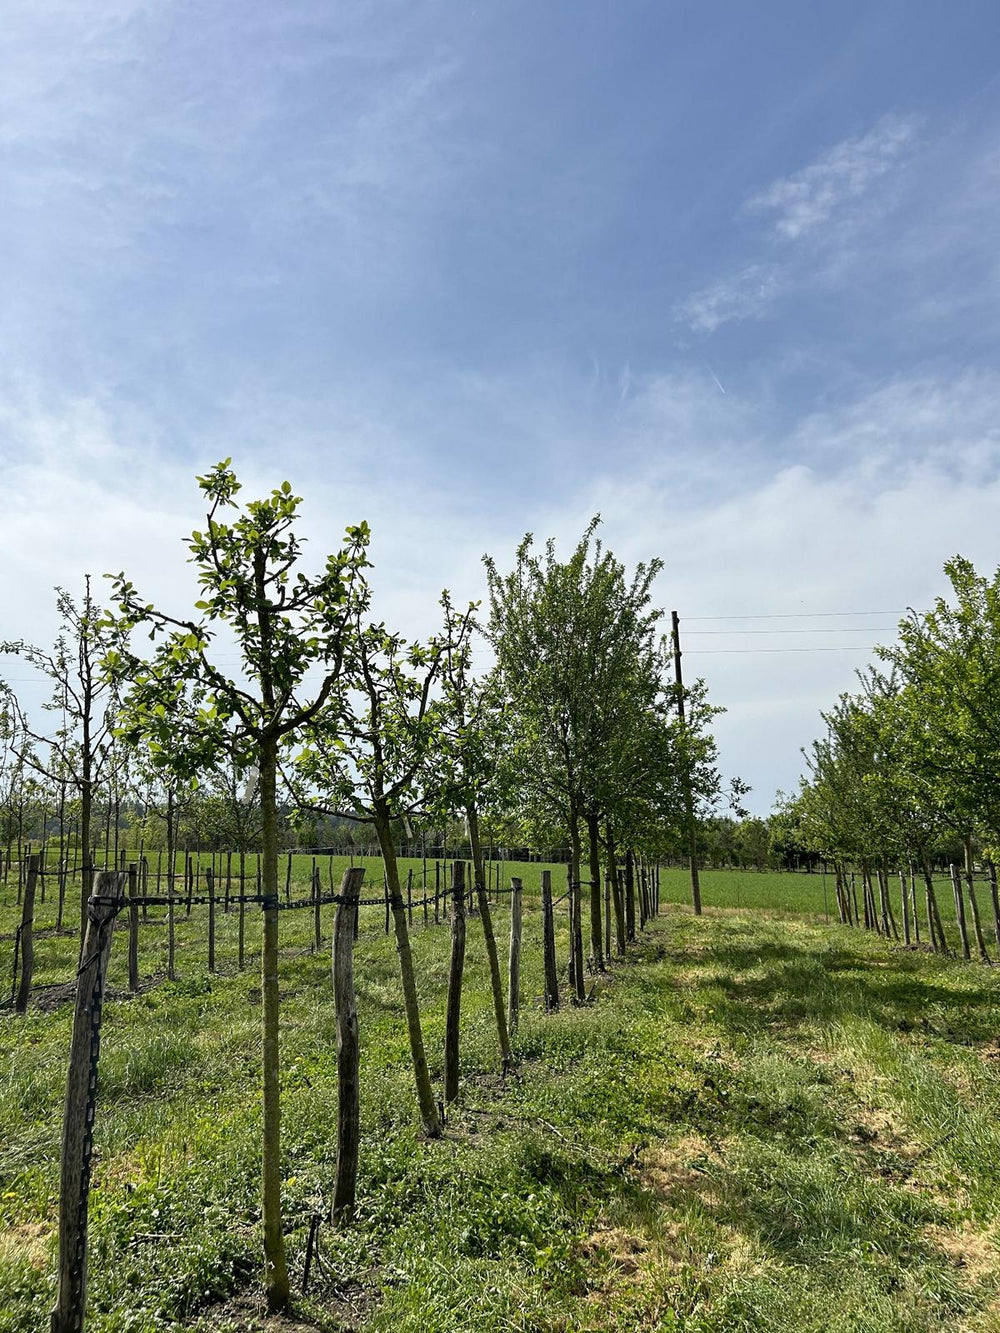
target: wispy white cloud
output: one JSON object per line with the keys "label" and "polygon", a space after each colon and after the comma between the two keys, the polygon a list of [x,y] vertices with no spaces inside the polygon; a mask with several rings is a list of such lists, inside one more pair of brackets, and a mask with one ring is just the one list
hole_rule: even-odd
{"label": "wispy white cloud", "polygon": [[773,183],[749,199],[744,207],[750,212],[771,216],[775,230],[780,237],[793,241],[815,230],[868,192],[873,184],[897,166],[916,138],[915,119],[897,115],[889,115],[865,135],[841,141],[803,169]]}
{"label": "wispy white cloud", "polygon": [[856,236],[884,210],[885,201],[873,202],[874,187],[880,180],[901,167],[916,144],[916,118],[890,114],[866,134],[842,141],[799,171],[774,182],[745,201],[744,212],[767,219],[771,231],[757,247],[766,249],[767,257],[750,262],[690,295],[676,306],[677,323],[697,334],[710,335],[727,323],[770,316],[782,295],[813,279],[817,271],[842,266],[837,258],[853,251]]}
{"label": "wispy white cloud", "polygon": [[764,318],[770,312],[782,289],[782,280],[779,268],[774,264],[751,264],[743,269],[716,282],[694,293],[679,305],[676,313],[680,322],[697,333],[710,334],[727,322]]}

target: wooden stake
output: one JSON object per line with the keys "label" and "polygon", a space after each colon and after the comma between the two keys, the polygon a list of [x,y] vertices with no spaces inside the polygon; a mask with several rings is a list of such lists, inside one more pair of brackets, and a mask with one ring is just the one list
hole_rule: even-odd
{"label": "wooden stake", "polygon": [[445,1101],[452,1102],[458,1097],[460,1064],[459,1055],[461,998],[466,939],[466,913],[464,876],[465,862],[456,859],[451,865],[451,946],[446,1018],[444,1065]]}
{"label": "wooden stake", "polygon": [[129,990],[133,995],[137,993],[139,988],[138,947],[139,925],[138,880],[138,866],[133,863],[128,866],[127,881],[129,901],[128,908],[128,978]]}
{"label": "wooden stake", "polygon": [[86,1303],[88,1207],[104,987],[115,921],[126,878],[110,871],[96,875],[93,894],[87,904],[87,925],[78,977],[62,1133],[59,1211],[59,1261],[57,1299],[50,1321],[50,1333],[79,1333],[83,1328]]}
{"label": "wooden stake", "polygon": [[357,928],[358,901],[365,872],[363,867],[350,867],[343,875],[334,923],[332,951],[333,984],[336,1010],[338,1086],[338,1131],[336,1177],[332,1216],[333,1223],[349,1221],[355,1206],[360,1137],[359,1037],[353,966],[353,946]]}
{"label": "wooden stake", "polygon": [[26,1012],[31,989],[33,970],[33,924],[35,895],[41,857],[35,852],[28,856],[27,874],[23,894],[19,944],[20,948],[21,966],[19,984],[15,1002],[15,1011],[22,1014]]}
{"label": "wooden stake", "polygon": [[548,1012],[559,1008],[559,992],[551,882],[551,872],[543,869],[541,877],[541,888],[543,923],[543,945],[545,984],[545,1003]]}
{"label": "wooden stake", "polygon": [[210,973],[214,973],[216,969],[215,944],[216,915],[215,908],[215,876],[214,865],[206,869],[205,875],[208,898],[208,969]]}
{"label": "wooden stake", "polygon": [[520,878],[512,877],[511,882],[512,893],[508,991],[508,1032],[512,1038],[518,1023],[520,1004],[520,973],[522,926],[522,882]]}

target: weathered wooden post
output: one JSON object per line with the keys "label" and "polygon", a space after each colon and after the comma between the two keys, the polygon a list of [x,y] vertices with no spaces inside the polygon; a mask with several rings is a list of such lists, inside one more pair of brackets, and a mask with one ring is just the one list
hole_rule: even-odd
{"label": "weathered wooden post", "polygon": [[139,919],[138,880],[138,868],[135,863],[130,863],[127,871],[128,901],[128,983],[130,992],[134,995],[138,992],[139,986],[138,951]]}
{"label": "weathered wooden post", "polygon": [[349,1220],[355,1207],[360,1137],[359,1040],[353,966],[353,947],[356,931],[360,890],[365,872],[363,867],[351,867],[343,874],[334,922],[332,953],[333,982],[336,1012],[338,1085],[338,1133],[336,1174],[332,1221],[336,1223]]}
{"label": "weathered wooden post", "polygon": [[543,948],[545,983],[545,1004],[548,1012],[559,1008],[559,993],[551,880],[551,871],[543,870],[541,876],[541,890],[543,921]]}
{"label": "weathered wooden post", "polygon": [[41,856],[37,852],[27,856],[27,872],[21,905],[22,909],[19,931],[19,940],[21,964],[19,983],[15,1001],[15,1010],[22,1015],[26,1012],[31,989],[33,970],[33,929],[34,903]]}
{"label": "weathered wooden post", "polygon": [[571,983],[574,989],[576,1003],[583,1003],[586,997],[586,982],[583,947],[582,916],[582,884],[578,879],[571,882],[570,900],[571,922],[571,945],[574,961]]}
{"label": "weathered wooden post", "polygon": [[168,901],[167,906],[168,934],[168,979],[172,981],[176,979],[175,964],[175,919],[174,886],[172,877],[168,877],[167,892]]}
{"label": "weathered wooden post", "polygon": [[522,879],[512,876],[511,883],[511,923],[508,989],[508,1032],[513,1036],[518,1023],[520,1003],[520,973],[522,926]]}
{"label": "weathered wooden post", "polygon": [[611,878],[609,872],[605,868],[604,881],[604,945],[606,962],[610,962],[612,955],[612,942],[611,924],[612,920],[611,905]]}
{"label": "weathered wooden post", "polygon": [[960,937],[963,959],[971,960],[971,952],[966,921],[964,899],[960,878],[957,867],[953,863],[949,866],[956,908],[956,915]]}
{"label": "weathered wooden post", "polygon": [[241,878],[239,882],[238,911],[238,971],[245,971],[245,953],[246,891],[245,881]]}
{"label": "weathered wooden post", "polygon": [[87,1232],[90,1177],[104,987],[115,919],[121,905],[126,876],[113,872],[100,872],[94,879],[94,891],[87,903],[87,926],[78,977],[62,1135],[59,1211],[59,1262],[57,1300],[51,1316],[50,1333],[79,1333],[83,1329],[86,1300]]}
{"label": "weathered wooden post", "polygon": [[321,916],[322,896],[322,877],[318,866],[314,861],[312,879],[312,884],[314,920],[314,947],[317,952],[322,948],[322,920]]}
{"label": "weathered wooden post", "polygon": [[997,946],[1000,951],[1000,896],[998,892],[997,873],[995,863],[990,861],[988,867],[990,890],[994,922],[994,933]]}
{"label": "weathered wooden post", "polygon": [[630,849],[626,852],[625,871],[625,901],[626,937],[629,942],[635,942],[636,920],[635,885],[634,874],[634,852]]}
{"label": "weathered wooden post", "polygon": [[445,1049],[445,1101],[454,1101],[458,1095],[460,1061],[459,1053],[461,997],[466,938],[466,913],[464,877],[465,863],[457,859],[451,865],[451,895],[452,905],[451,928],[451,947],[446,1016]]}
{"label": "weathered wooden post", "polygon": [[974,866],[971,837],[965,839],[965,874],[968,891],[969,901],[972,912],[975,937],[980,960],[989,963],[990,961],[986,946],[974,885]]}
{"label": "weathered wooden post", "polygon": [[206,868],[205,875],[208,903],[208,969],[210,973],[214,973],[216,969],[216,900],[215,873],[214,864]]}

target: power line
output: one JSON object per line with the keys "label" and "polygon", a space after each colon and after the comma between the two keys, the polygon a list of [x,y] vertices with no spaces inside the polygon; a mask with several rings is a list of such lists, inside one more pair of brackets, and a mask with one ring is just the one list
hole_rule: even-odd
{"label": "power line", "polygon": [[902,611],[884,610],[882,611],[842,612],[768,613],[731,615],[691,616],[681,617],[686,621],[766,619],[854,617],[869,616],[901,616],[907,613]]}
{"label": "power line", "polygon": [[715,631],[690,631],[687,637],[749,635],[806,634],[836,634],[859,633],[865,634],[887,632],[896,633],[897,626],[870,626],[868,627],[805,627],[794,629],[766,629],[754,630],[746,629]]}
{"label": "power line", "polygon": [[857,645],[772,648],[699,649],[686,650],[685,655],[731,654],[766,653],[791,653],[855,651],[853,652],[874,652],[880,645],[873,645],[864,647]]}

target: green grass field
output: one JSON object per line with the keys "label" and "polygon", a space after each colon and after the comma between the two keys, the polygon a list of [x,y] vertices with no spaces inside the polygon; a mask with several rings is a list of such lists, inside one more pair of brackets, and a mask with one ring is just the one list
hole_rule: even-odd
{"label": "green grass field", "polygon": [[[341,1232],[321,1228],[322,1266],[294,1321],[266,1324],[257,1307],[259,988],[255,969],[259,916],[247,912],[248,971],[235,972],[235,914],[220,917],[218,975],[205,970],[204,912],[178,916],[178,981],[164,982],[165,930],[154,908],[141,934],[142,994],[124,996],[124,934],[115,939],[104,1028],[91,1224],[90,1333],[356,1328],[371,1333],[459,1333],[463,1330],[616,1333],[628,1330],[1000,1333],[1000,982],[989,969],[890,945],[823,920],[822,876],[706,873],[706,916],[697,921],[677,903],[687,895],[682,871],[662,876],[667,909],[583,1008],[543,1014],[539,912],[526,912],[523,1001],[516,1074],[500,1079],[478,921],[471,919],[463,1016],[464,1086],[442,1142],[422,1141],[414,1103],[394,950],[377,907],[368,909],[357,948],[358,1001],[363,1043],[363,1146],[357,1224]],[[28,1333],[47,1327],[52,1292],[59,1129],[71,1004],[0,1015],[0,1331]],[[282,913],[284,1196],[293,1282],[300,1283],[309,1218],[329,1205],[336,1148],[335,1032],[327,950],[312,952],[312,912]],[[416,913],[414,947],[432,1073],[441,1076],[448,929],[425,928]],[[40,937],[38,983],[62,981],[72,969],[72,939]],[[0,912],[0,960],[9,960],[16,909],[9,895]],[[521,866],[530,903],[541,867]],[[560,908],[559,958],[566,960],[565,903]],[[508,911],[497,906],[497,935],[506,938]],[[333,908],[323,909],[327,948]]]}

